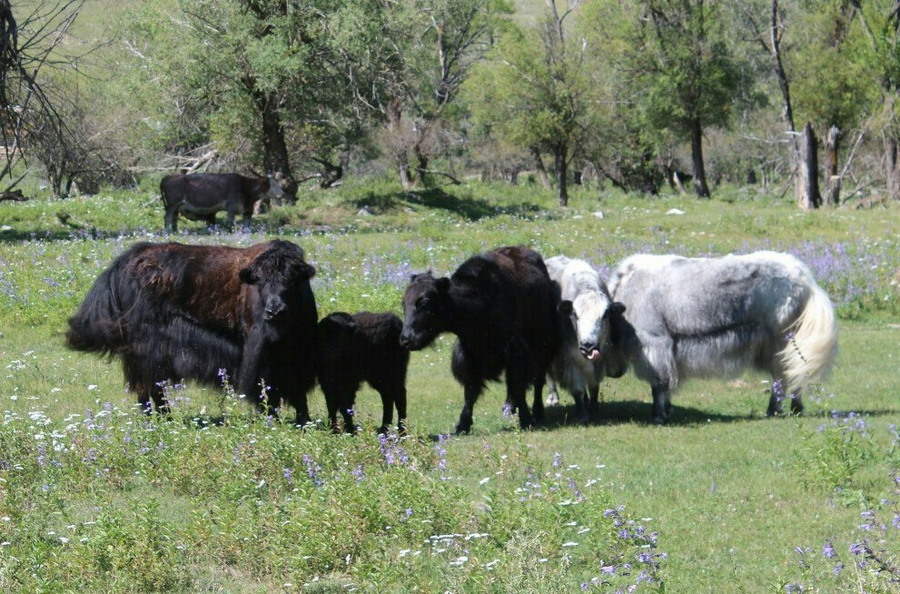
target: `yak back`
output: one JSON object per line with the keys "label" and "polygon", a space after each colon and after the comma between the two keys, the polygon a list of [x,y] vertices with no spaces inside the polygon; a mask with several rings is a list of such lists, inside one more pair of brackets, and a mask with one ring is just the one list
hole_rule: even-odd
{"label": "yak back", "polygon": [[[176,318],[228,340],[239,342],[260,315],[254,310],[259,299],[257,287],[241,282],[240,272],[256,264],[259,274],[281,274],[288,261],[302,259],[302,249],[288,242],[275,241],[242,248],[188,245],[174,242],[159,244],[145,242],[137,243],[117,258],[97,279],[76,314],[70,318],[66,340],[71,349],[121,354],[136,335],[154,328],[168,327]],[[311,291],[301,297],[310,304],[311,311],[302,314],[314,327],[317,316]],[[304,262],[310,278],[315,270]]]}
{"label": "yak back", "polygon": [[556,306],[559,299],[539,253],[523,246],[501,248],[471,257],[451,275],[450,291],[453,305],[453,322],[454,330],[467,350],[493,350],[495,356],[502,356],[506,343],[516,335],[524,340],[540,364],[547,366],[558,345],[558,329],[556,323]]}

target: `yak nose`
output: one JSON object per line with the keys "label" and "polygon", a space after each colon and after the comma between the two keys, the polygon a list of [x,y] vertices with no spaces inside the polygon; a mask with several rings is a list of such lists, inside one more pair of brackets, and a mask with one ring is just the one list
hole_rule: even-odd
{"label": "yak nose", "polygon": [[276,317],[284,311],[285,307],[284,303],[271,303],[266,305],[265,310],[265,315],[266,319],[271,319]]}
{"label": "yak nose", "polygon": [[583,356],[590,360],[595,360],[600,356],[600,352],[596,344],[592,341],[582,341],[579,345],[579,349]]}

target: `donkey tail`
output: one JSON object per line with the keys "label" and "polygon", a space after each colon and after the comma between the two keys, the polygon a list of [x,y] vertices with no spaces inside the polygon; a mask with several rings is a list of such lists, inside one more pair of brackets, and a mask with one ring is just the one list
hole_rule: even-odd
{"label": "donkey tail", "polygon": [[810,278],[809,296],[801,313],[788,329],[786,347],[778,354],[787,393],[794,393],[806,384],[823,381],[827,378],[836,359],[838,351],[838,334],[836,316],[828,294]]}

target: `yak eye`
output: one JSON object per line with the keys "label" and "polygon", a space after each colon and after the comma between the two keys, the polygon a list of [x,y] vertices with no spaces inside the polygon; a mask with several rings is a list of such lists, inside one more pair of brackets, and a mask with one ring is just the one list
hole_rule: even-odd
{"label": "yak eye", "polygon": [[429,307],[430,303],[430,299],[426,296],[422,296],[417,299],[415,305],[417,309],[425,309]]}

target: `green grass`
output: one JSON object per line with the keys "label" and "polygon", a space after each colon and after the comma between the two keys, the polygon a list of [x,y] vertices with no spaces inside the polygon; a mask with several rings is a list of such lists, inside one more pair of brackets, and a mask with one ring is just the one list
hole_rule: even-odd
{"label": "green grass", "polygon": [[[152,191],[0,204],[0,574],[0,591],[268,592],[413,591],[573,592],[585,584],[600,592],[638,585],[639,591],[700,592],[860,591],[887,592],[894,586],[877,566],[880,558],[896,571],[898,493],[900,394],[900,231],[898,210],[798,212],[790,203],[743,189],[724,189],[710,202],[677,195],[646,199],[580,188],[565,211],[539,188],[471,185],[405,194],[383,180],[364,180],[332,192],[310,191],[293,207],[279,207],[255,220],[249,233],[213,233],[186,221],[180,241],[244,245],[277,235],[298,242],[319,270],[313,284],[321,315],[340,310],[396,311],[409,274],[430,268],[445,275],[476,250],[522,242],[543,252],[587,258],[604,270],[634,251],[716,254],[762,248],[789,250],[805,259],[833,299],[840,314],[841,359],[830,381],[808,395],[806,416],[767,420],[764,377],[749,374],[739,382],[691,381],[677,393],[675,418],[664,428],[649,424],[649,387],[631,376],[603,383],[600,424],[584,427],[570,421],[575,409],[568,395],[537,430],[524,432],[501,414],[503,386],[491,385],[477,405],[472,435],[447,439],[461,407],[461,389],[449,375],[450,335],[412,357],[408,381],[410,438],[379,442],[380,400],[366,387],[356,401],[363,434],[346,438],[315,428],[305,431],[252,415],[244,404],[220,389],[190,385],[177,392],[173,420],[146,419],[135,411],[133,396],[124,392],[119,363],[68,351],[62,344],[64,325],[100,271],[134,240],[162,240],[162,210]],[[870,542],[876,555],[861,569],[850,545]],[[310,397],[313,416],[324,417],[324,400],[317,389]],[[887,530],[860,531],[870,510]],[[828,542],[836,549],[834,559],[821,553]]]}

